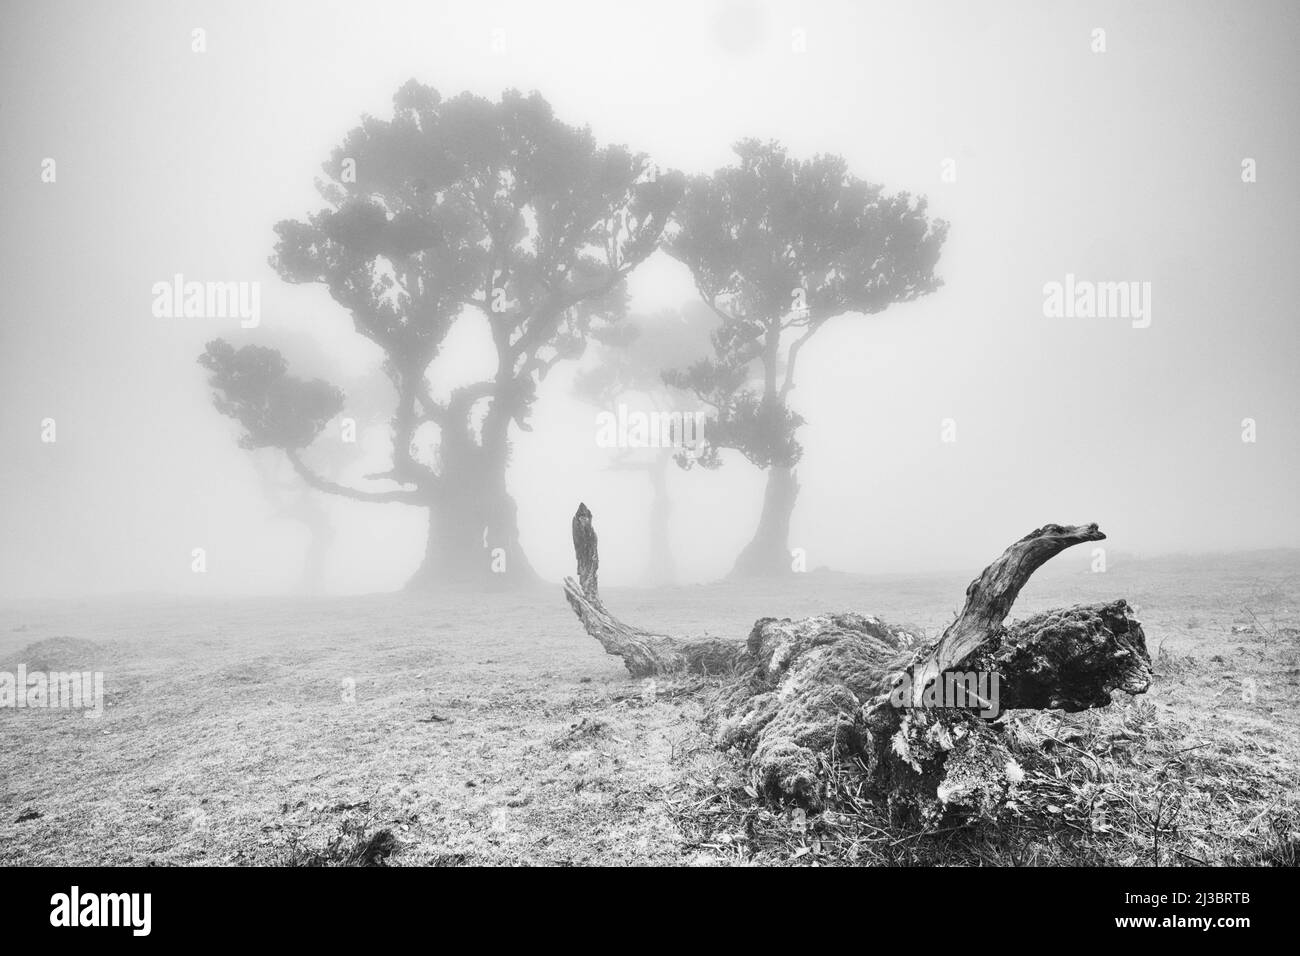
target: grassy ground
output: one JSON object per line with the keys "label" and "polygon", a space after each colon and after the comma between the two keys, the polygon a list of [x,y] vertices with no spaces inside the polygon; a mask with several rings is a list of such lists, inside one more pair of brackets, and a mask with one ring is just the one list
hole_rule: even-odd
{"label": "grassy ground", "polygon": [[[1021,803],[1001,826],[925,834],[892,830],[868,811],[815,817],[758,806],[730,758],[711,749],[697,728],[706,689],[633,681],[583,633],[556,587],[513,597],[290,599],[25,603],[0,607],[0,669],[103,670],[107,707],[99,721],[72,711],[0,710],[0,864],[245,864],[385,858],[390,864],[610,864],[770,862],[1073,862],[1193,864],[1293,860],[1300,819],[1296,795],[1300,752],[1300,551],[1117,563],[1104,575],[1047,567],[1037,574],[1015,607],[1018,615],[1070,603],[1126,597],[1140,609],[1158,679],[1147,696],[1073,719],[1049,713],[1020,717],[1014,728],[1032,757]],[[643,591],[610,589],[605,600],[623,619],[672,631],[743,638],[756,617],[855,609],[937,633],[956,610],[972,571],[959,576],[868,578],[813,572],[776,587],[705,586]]]}

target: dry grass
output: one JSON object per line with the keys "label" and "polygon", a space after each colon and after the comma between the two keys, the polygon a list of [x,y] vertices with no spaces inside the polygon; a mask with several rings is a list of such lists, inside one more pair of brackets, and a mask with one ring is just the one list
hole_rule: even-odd
{"label": "dry grass", "polygon": [[[838,777],[836,809],[814,817],[758,803],[730,757],[713,750],[698,729],[707,684],[634,681],[581,632],[556,587],[525,596],[448,600],[380,596],[332,600],[132,601],[13,605],[0,609],[0,668],[103,669],[109,707],[97,722],[71,712],[0,711],[0,863],[410,865],[692,863],[1081,863],[1185,865],[1295,862],[1300,811],[1296,801],[1300,724],[1295,705],[1300,674],[1300,554],[1290,552],[1219,559],[1147,561],[1091,576],[1068,564],[1042,570],[1022,596],[1019,615],[1067,603],[1127,597],[1138,606],[1156,662],[1157,682],[1148,696],[1082,715],[1020,714],[1009,725],[1026,773],[1014,809],[996,824],[929,833],[893,829],[861,798],[852,766],[826,768]],[[625,619],[684,632],[743,638],[756,617],[852,609],[937,630],[949,618],[969,576],[863,578],[811,573],[778,588],[726,586],[611,592],[606,599]]]}

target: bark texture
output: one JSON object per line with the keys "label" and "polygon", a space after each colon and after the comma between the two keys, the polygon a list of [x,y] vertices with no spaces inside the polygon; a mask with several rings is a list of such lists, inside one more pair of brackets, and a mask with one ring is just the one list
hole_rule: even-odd
{"label": "bark texture", "polygon": [[[1013,544],[968,586],[966,606],[932,646],[915,631],[857,613],[827,614],[799,620],[763,618],[755,624],[746,643],[682,639],[626,626],[599,600],[597,540],[590,511],[581,504],[572,524],[579,578],[565,580],[565,594],[587,631],[636,676],[686,672],[729,676],[708,708],[706,722],[717,746],[736,749],[749,761],[755,785],[767,796],[820,810],[829,796],[830,782],[846,773],[863,775],[872,795],[898,817],[931,822],[994,816],[1020,778],[1020,770],[993,718],[1009,708],[1056,708],[1072,711],[1109,704],[1111,692],[1142,693],[1151,685],[1150,661],[1142,629],[1125,600],[1053,610],[1007,626],[1003,623],[1023,584],[1043,562],[1071,545],[1104,538],[1096,526],[1043,526]],[[996,699],[935,697],[936,689],[952,686],[954,675],[997,674]]]}

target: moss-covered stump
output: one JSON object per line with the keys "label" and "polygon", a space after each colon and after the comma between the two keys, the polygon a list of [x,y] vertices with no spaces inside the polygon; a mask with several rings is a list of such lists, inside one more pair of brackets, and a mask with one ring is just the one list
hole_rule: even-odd
{"label": "moss-covered stump", "polygon": [[1001,709],[1059,709],[1072,712],[1110,704],[1112,692],[1121,691],[1134,695],[1146,692],[1152,681],[1150,658],[1143,631],[1126,600],[1050,610],[1013,623],[996,631],[990,639],[962,663],[966,669],[1000,674]]}
{"label": "moss-covered stump", "polygon": [[998,674],[996,713],[991,715],[979,704],[969,708],[899,707],[900,685],[909,675],[907,667],[890,679],[889,687],[864,708],[866,764],[874,792],[886,803],[895,817],[926,823],[950,822],[955,818],[992,818],[1023,775],[1003,738],[1001,725],[991,718],[1016,709],[1059,709],[1072,712],[1109,704],[1113,693],[1143,694],[1151,684],[1151,664],[1143,631],[1126,601],[1051,610],[1000,628],[960,665],[964,673]]}
{"label": "moss-covered stump", "polygon": [[927,823],[995,816],[1022,775],[995,719],[1006,710],[1026,708],[1076,710],[1108,705],[1112,692],[1143,693],[1150,685],[1151,665],[1141,627],[1125,601],[1052,610],[1009,625],[1002,624],[1025,581],[1046,560],[1073,544],[1105,538],[1095,526],[1045,525],[1014,543],[968,587],[965,607],[936,643],[926,643],[912,630],[855,613],[827,614],[799,620],[763,618],[755,624],[746,643],[684,640],[625,625],[602,605],[597,586],[597,542],[590,511],[581,504],[572,524],[579,578],[565,580],[565,596],[588,632],[636,676],[664,673],[723,674],[727,677],[705,717],[717,746],[738,751],[749,762],[755,786],[766,796],[820,810],[848,778],[858,778],[894,816]]}
{"label": "moss-covered stump", "polygon": [[848,613],[817,616],[800,620],[765,618],[756,622],[746,644],[744,672],[722,688],[707,714],[714,742],[722,748],[736,748],[746,755],[754,768],[754,785],[768,796],[792,799],[809,808],[821,808],[829,760],[850,762],[867,754],[861,708],[888,687],[889,676],[903,668],[920,646],[914,634],[864,615]]}
{"label": "moss-covered stump", "polygon": [[[1020,769],[1002,741],[1001,727],[976,708],[907,707],[907,695],[897,692],[911,665],[929,649],[913,631],[851,612],[797,620],[764,618],[755,624],[742,657],[747,669],[722,687],[707,716],[716,745],[741,751],[752,766],[754,785],[768,797],[793,800],[812,810],[824,806],[831,782],[865,772],[872,789],[897,817],[926,822],[994,815],[1020,777]],[[1111,692],[1143,693],[1150,684],[1150,662],[1141,630],[1125,601],[1050,611],[1003,628],[963,665],[964,670],[999,675],[996,713],[1019,708],[1079,710],[1109,703]]]}
{"label": "moss-covered stump", "polygon": [[899,710],[889,707],[864,709],[863,719],[867,729],[867,773],[872,784],[871,791],[894,819],[915,824],[939,825],[961,819],[994,819],[1023,775],[997,726],[966,710],[913,708]]}

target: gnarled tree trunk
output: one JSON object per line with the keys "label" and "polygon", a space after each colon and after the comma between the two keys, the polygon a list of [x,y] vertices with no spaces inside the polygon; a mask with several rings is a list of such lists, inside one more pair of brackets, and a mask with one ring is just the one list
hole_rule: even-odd
{"label": "gnarled tree trunk", "polygon": [[525,587],[537,583],[537,576],[519,542],[514,500],[506,493],[491,493],[483,489],[475,489],[470,493],[446,496],[430,503],[428,532],[423,562],[405,586],[407,591],[435,591],[458,587],[509,588]]}
{"label": "gnarled tree trunk", "polygon": [[717,746],[737,748],[750,762],[756,784],[770,797],[793,800],[813,809],[821,808],[834,768],[860,767],[874,796],[898,816],[928,821],[995,815],[1018,780],[1019,770],[993,719],[1004,709],[1053,707],[1071,711],[1106,705],[1115,689],[1136,695],[1148,689],[1152,674],[1142,629],[1124,600],[1050,611],[1007,626],[1003,623],[1020,589],[1042,563],[1071,545],[1104,538],[1096,526],[1043,526],[1013,544],[968,587],[964,610],[932,646],[908,630],[859,614],[826,614],[800,620],[765,618],[756,622],[746,642],[680,639],[623,624],[605,608],[599,596],[597,540],[590,511],[581,504],[572,524],[579,578],[565,580],[565,596],[588,632],[636,676],[683,673],[729,676],[708,709],[707,721]]}
{"label": "gnarled tree trunk", "polygon": [[408,591],[442,590],[449,587],[516,588],[537,584],[538,578],[519,541],[516,503],[506,487],[506,469],[509,456],[508,433],[510,418],[502,413],[490,413],[478,441],[470,425],[474,406],[467,395],[453,400],[440,439],[441,468],[438,482],[428,491],[429,527],[424,560],[406,586]]}
{"label": "gnarled tree trunk", "polygon": [[676,578],[676,566],[669,533],[672,502],[668,488],[668,472],[673,456],[667,452],[660,452],[651,464],[649,470],[653,493],[650,516],[650,533],[649,556],[646,571],[646,581],[652,586],[663,586],[673,584]]}
{"label": "gnarled tree trunk", "polygon": [[789,548],[789,528],[799,488],[793,467],[773,464],[768,470],[762,512],[754,536],[738,557],[731,573],[733,578],[772,577],[791,573],[791,556]]}

